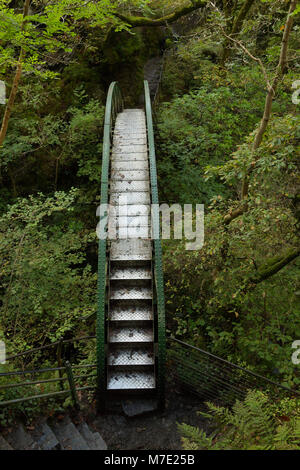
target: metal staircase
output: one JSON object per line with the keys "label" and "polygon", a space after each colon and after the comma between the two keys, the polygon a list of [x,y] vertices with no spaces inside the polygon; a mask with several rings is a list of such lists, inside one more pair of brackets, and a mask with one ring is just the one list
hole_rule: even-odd
{"label": "metal staircase", "polygon": [[111,169],[110,206],[117,207],[119,213],[109,213],[108,224],[115,227],[117,239],[111,242],[109,261],[109,279],[108,352],[108,367],[107,390],[147,390],[155,389],[154,332],[152,274],[152,246],[150,238],[150,178],[149,171],[145,114],[143,110],[125,110],[117,116],[114,133],[111,162]]}
{"label": "metal staircase", "polygon": [[[107,211],[101,216],[107,218],[106,236],[99,239],[99,268],[98,283],[99,305],[97,321],[98,371],[98,381],[100,393],[100,406],[104,408],[106,399],[118,395],[155,396],[159,407],[163,407],[164,395],[165,340],[164,297],[160,239],[159,234],[158,196],[154,140],[149,85],[145,81],[145,109],[123,109],[121,95],[117,84],[113,82],[108,93],[105,120],[101,188],[101,204],[109,204]],[[151,204],[156,205],[157,210],[151,212]]]}

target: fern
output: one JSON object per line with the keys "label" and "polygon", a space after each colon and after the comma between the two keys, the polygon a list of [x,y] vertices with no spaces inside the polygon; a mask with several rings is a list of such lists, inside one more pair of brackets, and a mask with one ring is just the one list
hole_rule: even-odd
{"label": "fern", "polygon": [[[300,450],[300,415],[297,401],[294,399],[285,399],[275,403],[265,394],[259,391],[250,391],[243,402],[237,401],[234,405],[231,410],[225,407],[216,406],[212,403],[207,403],[209,413],[199,413],[205,417],[213,420],[217,431],[215,438],[206,435],[204,431],[186,424],[179,425],[179,429],[182,434],[182,440],[183,448],[187,450],[294,450]],[[283,415],[284,410],[288,410],[289,416]]]}

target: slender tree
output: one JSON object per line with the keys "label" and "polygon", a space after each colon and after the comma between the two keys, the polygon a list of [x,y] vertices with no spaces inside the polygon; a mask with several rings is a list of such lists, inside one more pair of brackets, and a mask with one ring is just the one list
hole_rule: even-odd
{"label": "slender tree", "polygon": [[254,170],[257,158],[255,155],[256,150],[260,147],[261,143],[269,122],[272,110],[272,104],[277,89],[286,67],[287,59],[288,43],[293,23],[293,13],[295,10],[297,4],[297,0],[292,0],[290,4],[286,22],[281,43],[281,49],[278,63],[274,77],[271,83],[267,83],[268,90],[265,101],[263,116],[257,130],[252,147],[253,159],[251,166],[247,170],[243,178],[241,196],[241,205],[235,210],[226,215],[224,219],[225,224],[229,224],[233,220],[247,211],[247,203],[249,188],[249,178],[253,170]]}
{"label": "slender tree", "polygon": [[[18,60],[15,74],[12,86],[8,100],[5,110],[0,132],[0,147],[2,146],[5,139],[8,127],[9,119],[10,119],[14,104],[22,74],[23,63],[25,55],[25,51],[23,47],[21,47]],[[25,0],[23,10],[23,17],[21,25],[21,32],[24,32],[26,25],[26,19],[28,15],[30,4],[30,0]]]}

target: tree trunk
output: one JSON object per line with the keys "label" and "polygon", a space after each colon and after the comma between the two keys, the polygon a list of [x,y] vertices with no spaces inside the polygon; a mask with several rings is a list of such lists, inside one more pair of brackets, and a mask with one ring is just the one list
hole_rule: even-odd
{"label": "tree trunk", "polygon": [[[293,22],[293,18],[292,14],[294,11],[298,0],[292,0],[290,6],[285,27],[281,44],[281,48],[279,60],[274,78],[271,84],[268,88],[268,92],[265,101],[264,113],[262,118],[254,140],[252,149],[254,153],[261,144],[265,132],[268,125],[271,114],[273,101],[280,79],[285,71],[287,59],[288,42]],[[242,185],[241,197],[242,201],[241,207],[225,216],[224,223],[228,224],[237,217],[247,211],[248,206],[246,201],[248,197],[249,187],[249,178],[255,166],[255,160],[244,177]]]}
{"label": "tree trunk", "polygon": [[[244,21],[252,6],[255,1],[256,0],[245,0],[239,12],[235,18],[234,18],[231,30],[229,34],[231,36],[236,36],[241,31],[243,24]],[[230,46],[229,48],[230,40],[226,37],[223,44],[223,51],[221,59],[221,65],[224,66],[230,55]]]}
{"label": "tree trunk", "polygon": [[[14,104],[18,89],[22,73],[22,68],[23,62],[25,55],[25,51],[21,48],[17,65],[17,67],[12,86],[10,94],[5,110],[0,132],[0,149],[5,139],[8,127],[9,122]],[[26,18],[28,14],[30,4],[30,0],[25,0],[23,11],[23,19],[21,27],[21,31],[24,31],[26,23]]]}

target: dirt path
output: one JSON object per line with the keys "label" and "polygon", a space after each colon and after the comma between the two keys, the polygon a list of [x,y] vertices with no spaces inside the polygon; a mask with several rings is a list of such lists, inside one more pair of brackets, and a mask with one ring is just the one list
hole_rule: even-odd
{"label": "dirt path", "polygon": [[192,396],[182,395],[174,392],[172,397],[167,401],[165,411],[161,413],[154,413],[129,419],[120,413],[109,413],[97,417],[90,420],[90,426],[99,431],[107,444],[109,450],[181,450],[181,438],[177,427],[177,423],[185,423],[199,427],[209,432],[209,425],[206,419],[197,415],[197,411],[205,409],[198,399]]}

